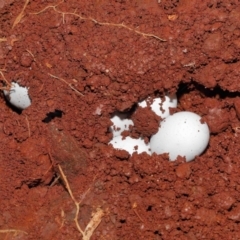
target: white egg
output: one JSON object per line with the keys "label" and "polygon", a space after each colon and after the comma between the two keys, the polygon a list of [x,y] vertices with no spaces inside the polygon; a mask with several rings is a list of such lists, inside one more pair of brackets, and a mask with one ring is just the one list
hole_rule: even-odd
{"label": "white egg", "polygon": [[10,91],[4,90],[4,94],[7,98],[10,103],[14,106],[22,110],[25,109],[31,105],[31,100],[28,94],[28,89],[27,87],[23,87],[18,84],[19,83],[12,82],[11,85]]}
{"label": "white egg", "polygon": [[126,150],[128,153],[132,155],[135,151],[136,152],[139,154],[143,152],[145,152],[151,155],[150,147],[149,144],[146,144],[143,139],[139,138],[140,139],[136,139],[129,137],[129,136],[123,139],[123,137],[121,136],[117,136],[111,140],[109,144],[113,144],[111,145],[116,149]]}
{"label": "white egg", "polygon": [[130,126],[133,126],[134,124],[132,120],[128,118],[127,119],[128,115],[127,113],[123,113],[117,112],[111,119],[113,126],[110,127],[110,131],[113,133],[113,137],[120,136],[123,131],[125,130],[129,130]]}
{"label": "white egg", "polygon": [[205,123],[201,123],[201,117],[196,114],[191,112],[183,111],[184,112],[179,112],[169,116],[160,123],[159,129],[157,133],[151,137],[150,141],[151,151],[158,154],[169,153],[169,157],[171,161],[175,161],[178,155],[186,158],[186,161],[191,161],[197,156],[198,156],[204,151],[208,144],[210,136],[208,125]]}
{"label": "white egg", "polygon": [[[176,94],[172,94],[174,95],[167,95],[166,94],[165,99],[163,103],[162,100],[159,96],[159,98],[155,98],[152,100],[152,104],[150,106],[153,112],[154,112],[159,116],[162,118],[166,118],[170,113],[169,108],[173,108],[177,107],[177,98]],[[147,107],[147,102],[151,100],[149,98],[139,103],[139,107],[140,106],[144,108]]]}

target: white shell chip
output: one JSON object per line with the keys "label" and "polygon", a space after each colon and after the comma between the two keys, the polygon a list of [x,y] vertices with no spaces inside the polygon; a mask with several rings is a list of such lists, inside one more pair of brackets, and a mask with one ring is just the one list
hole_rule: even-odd
{"label": "white shell chip", "polygon": [[19,83],[13,82],[12,81],[10,91],[4,90],[4,94],[7,98],[10,103],[17,108],[22,110],[25,109],[31,105],[31,100],[28,94],[28,89],[27,87],[23,87],[18,84]]}

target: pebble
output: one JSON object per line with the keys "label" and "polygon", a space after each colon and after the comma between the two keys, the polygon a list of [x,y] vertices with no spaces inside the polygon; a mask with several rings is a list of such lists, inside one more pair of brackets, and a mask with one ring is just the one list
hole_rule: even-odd
{"label": "pebble", "polygon": [[240,220],[240,205],[236,205],[238,206],[235,208],[229,213],[228,218],[236,222],[239,222]]}
{"label": "pebble", "polygon": [[235,202],[236,200],[232,197],[230,193],[226,192],[223,192],[216,194],[213,196],[213,200],[216,204],[221,210],[229,210]]}
{"label": "pebble", "polygon": [[176,175],[180,178],[184,178],[188,179],[190,176],[192,171],[189,164],[188,163],[184,163],[180,165],[179,165],[176,170]]}

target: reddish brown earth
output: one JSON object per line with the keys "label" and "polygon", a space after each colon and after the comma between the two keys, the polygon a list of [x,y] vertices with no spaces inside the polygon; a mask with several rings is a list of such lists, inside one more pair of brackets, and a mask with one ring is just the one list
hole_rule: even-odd
{"label": "reddish brown earth", "polygon": [[[192,0],[140,0],[126,1],[122,0],[108,1],[99,0],[77,1],[26,1],[0,0],[0,63],[2,86],[4,86],[4,77],[10,82],[14,80],[27,87],[33,104],[21,113],[9,105],[1,92],[0,135],[1,142],[0,151],[0,239],[10,240],[95,239],[105,240],[142,239],[157,240],[240,239],[240,140],[240,3],[236,0],[219,1],[215,0],[202,1]],[[172,93],[177,92],[179,102],[177,111],[186,110],[196,112],[206,120],[211,130],[210,142],[206,152],[187,164],[182,158],[170,163],[166,154],[161,156],[144,154],[130,156],[124,151],[115,150],[107,143],[112,139],[109,130],[111,114],[115,111],[127,111],[133,108],[137,102],[155,94],[162,94],[166,91]],[[137,126],[131,130],[136,134],[142,131],[146,140],[156,129],[156,117],[145,111],[137,111],[133,117]],[[150,123],[146,127],[144,115]]]}

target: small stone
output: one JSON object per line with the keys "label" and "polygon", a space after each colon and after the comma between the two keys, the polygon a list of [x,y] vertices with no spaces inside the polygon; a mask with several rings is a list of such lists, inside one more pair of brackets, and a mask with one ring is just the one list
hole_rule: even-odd
{"label": "small stone", "polygon": [[209,225],[217,222],[218,219],[215,211],[210,209],[205,208],[201,208],[196,211],[195,219],[198,220],[199,223],[203,223],[207,225]]}
{"label": "small stone", "polygon": [[223,192],[219,193],[213,196],[213,200],[219,208],[223,210],[227,210],[231,208],[231,206],[235,203],[235,199],[229,194],[231,193],[226,192]]}
{"label": "small stone", "polygon": [[222,35],[220,31],[215,31],[217,32],[211,33],[209,34],[203,45],[203,50],[208,53],[210,52],[208,51],[216,51],[220,49],[221,49],[222,43]]}
{"label": "small stone", "polygon": [[190,219],[191,217],[194,213],[194,207],[192,203],[190,202],[185,202],[183,205],[182,209],[181,210],[181,218],[184,219]]}
{"label": "small stone", "polygon": [[22,66],[26,67],[30,67],[33,60],[32,56],[27,52],[24,52],[21,57],[20,61]]}
{"label": "small stone", "polygon": [[176,170],[176,175],[180,178],[184,178],[188,179],[190,177],[191,173],[192,172],[189,164],[188,163],[184,163],[180,165],[179,165]]}
{"label": "small stone", "polygon": [[240,220],[240,205],[239,205],[231,211],[228,216],[228,218],[236,222],[239,222]]}
{"label": "small stone", "polygon": [[238,118],[239,120],[240,118],[240,98],[238,97],[237,96],[234,100],[234,105]]}

